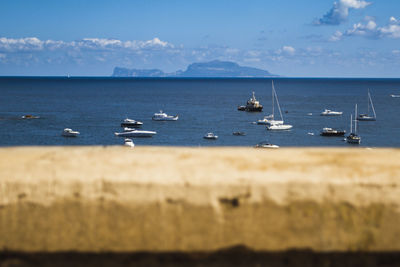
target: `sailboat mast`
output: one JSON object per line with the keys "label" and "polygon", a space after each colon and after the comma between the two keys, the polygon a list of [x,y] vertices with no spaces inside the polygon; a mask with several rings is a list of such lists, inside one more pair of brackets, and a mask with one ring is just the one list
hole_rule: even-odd
{"label": "sailboat mast", "polygon": [[352,128],[353,122],[352,115],[351,113],[350,126],[350,133],[353,133]]}
{"label": "sailboat mast", "polygon": [[371,105],[372,110],[374,115],[374,118],[376,118],[376,115],[372,100],[372,99],[369,92],[368,91],[369,101]]}
{"label": "sailboat mast", "polygon": [[354,129],[355,127],[354,133],[357,134],[357,103],[355,106],[355,114]]}
{"label": "sailboat mast", "polygon": [[274,88],[274,83],[272,79],[272,119],[274,119],[274,97],[275,97],[274,93],[275,89]]}
{"label": "sailboat mast", "polygon": [[368,99],[367,98],[368,107],[367,112],[367,116],[369,116],[370,108],[370,97],[369,88],[368,91],[367,97]]}
{"label": "sailboat mast", "polygon": [[273,88],[273,92],[275,96],[278,108],[280,115],[281,120],[283,121],[283,118],[279,102],[276,92],[274,86]]}

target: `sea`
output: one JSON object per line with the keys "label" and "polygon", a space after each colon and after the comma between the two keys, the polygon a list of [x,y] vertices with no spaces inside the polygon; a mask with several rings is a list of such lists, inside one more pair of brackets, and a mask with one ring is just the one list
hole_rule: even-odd
{"label": "sea", "polygon": [[[123,78],[101,77],[0,77],[0,146],[37,146],[120,145],[124,144],[124,139],[113,134],[123,130],[120,125],[126,117],[144,122],[141,129],[156,131],[156,135],[150,138],[133,138],[135,146],[190,146],[194,147],[219,146],[238,146],[251,147],[260,142],[268,142],[284,147],[400,147],[400,97],[392,97],[391,94],[400,95],[400,79],[307,78]],[[357,130],[362,139],[360,146],[346,143],[343,137],[328,137],[320,136],[320,132],[325,126],[350,132],[350,115],[354,114],[357,103],[359,113],[367,113],[368,104],[367,89],[369,88],[377,117],[376,121],[361,121],[357,123]],[[264,125],[258,125],[254,123],[272,112],[272,79],[274,83],[285,123],[293,125],[292,129],[285,131],[268,131]],[[246,112],[237,110],[238,105],[244,105],[253,93],[264,107],[263,112]],[[152,115],[161,110],[170,115],[179,115],[179,121],[152,121]],[[64,127],[79,131],[80,135],[74,139],[61,136]],[[343,112],[342,116],[328,117],[319,115],[325,108]],[[208,131],[218,135],[218,140],[209,140],[202,138]],[[40,117],[36,119],[22,119],[27,114]],[[246,136],[236,136],[232,134],[236,131],[244,132]],[[275,105],[275,117],[280,115]]]}

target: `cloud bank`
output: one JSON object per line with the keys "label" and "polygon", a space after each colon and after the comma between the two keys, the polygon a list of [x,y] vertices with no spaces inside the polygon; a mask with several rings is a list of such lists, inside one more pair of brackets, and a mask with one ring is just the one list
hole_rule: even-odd
{"label": "cloud bank", "polygon": [[41,51],[49,50],[50,51],[70,49],[81,50],[85,50],[85,49],[101,51],[105,50],[122,49],[134,50],[147,49],[163,49],[174,48],[174,46],[168,42],[162,41],[156,37],[151,40],[143,41],[123,41],[115,39],[93,38],[85,38],[81,40],[68,42],[56,40],[41,40],[36,37],[31,37],[15,39],[12,38],[0,37],[0,52],[18,52]]}
{"label": "cloud bank", "polygon": [[341,0],[338,2],[334,2],[333,6],[322,18],[318,19],[313,22],[314,25],[338,25],[346,21],[349,15],[349,10],[352,9],[362,9],[366,7],[372,3],[361,0]]}
{"label": "cloud bank", "polygon": [[358,23],[353,25],[353,27],[343,32],[337,31],[330,37],[330,41],[337,41],[341,40],[346,37],[356,36],[360,36],[373,39],[391,38],[394,39],[400,38],[400,21],[394,17],[390,17],[388,24],[382,27],[378,27],[373,17],[366,17],[364,23]]}

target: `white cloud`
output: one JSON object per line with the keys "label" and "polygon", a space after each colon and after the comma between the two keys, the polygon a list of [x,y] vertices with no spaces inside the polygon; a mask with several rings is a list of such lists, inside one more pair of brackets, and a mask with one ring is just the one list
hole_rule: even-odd
{"label": "white cloud", "polygon": [[36,37],[21,38],[17,39],[2,37],[0,39],[0,51],[14,52],[31,51],[39,51],[41,50],[45,51],[49,50],[51,51],[70,48],[88,50],[106,50],[129,49],[133,50],[148,49],[161,49],[174,48],[173,45],[156,37],[150,40],[144,41],[139,40],[127,41],[123,41],[116,39],[94,38],[86,38],[76,41],[68,42],[57,40],[41,40]]}
{"label": "white cloud", "polygon": [[279,54],[283,54],[291,56],[295,54],[296,50],[296,49],[291,46],[283,46],[283,47],[277,50],[276,53]]}
{"label": "white cloud", "polygon": [[361,0],[341,0],[338,2],[334,2],[333,6],[322,18],[318,19],[313,22],[314,25],[338,25],[346,21],[349,15],[349,10],[352,9],[362,9],[366,7],[372,3],[370,2],[369,2]]}
{"label": "white cloud", "polygon": [[339,41],[345,37],[356,36],[360,36],[377,39],[382,38],[400,38],[400,23],[395,17],[390,17],[389,22],[386,26],[378,27],[374,19],[375,18],[367,17],[365,19],[365,23],[360,23],[354,24],[352,28],[347,30],[344,32],[337,31],[330,37],[330,41]]}

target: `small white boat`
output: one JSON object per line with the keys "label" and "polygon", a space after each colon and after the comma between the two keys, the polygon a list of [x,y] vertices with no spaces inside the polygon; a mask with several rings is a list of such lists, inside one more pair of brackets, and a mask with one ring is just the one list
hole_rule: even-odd
{"label": "small white boat", "polygon": [[275,149],[280,148],[278,147],[280,146],[276,145],[266,142],[260,142],[262,143],[258,143],[256,146],[255,144],[255,148],[266,148]]}
{"label": "small white boat", "polygon": [[139,127],[143,125],[143,123],[139,121],[134,120],[127,118],[121,123],[121,127]]}
{"label": "small white boat", "polygon": [[77,137],[80,133],[81,132],[75,131],[73,131],[73,130],[69,128],[65,128],[62,133],[62,136],[67,137]]}
{"label": "small white boat", "polygon": [[400,95],[391,94],[391,97],[396,98],[400,98]]}
{"label": "small white boat", "polygon": [[287,125],[283,124],[271,124],[266,126],[267,130],[288,130],[292,128],[294,126],[290,125],[286,124]]}
{"label": "small white boat", "polygon": [[209,132],[211,133],[208,133],[202,138],[206,139],[215,140],[219,137],[213,133]]}
{"label": "small white boat", "polygon": [[343,112],[330,110],[328,109],[326,109],[319,115],[324,116],[339,116],[343,114]]}
{"label": "small white boat", "polygon": [[116,132],[115,133],[116,136],[125,137],[151,137],[157,133],[154,131],[152,131],[138,130],[135,129],[131,131],[121,132],[120,133]]}
{"label": "small white boat", "polygon": [[125,138],[124,141],[124,146],[127,146],[133,148],[135,145],[132,140],[133,139]]}
{"label": "small white boat", "polygon": [[161,110],[160,111],[159,113],[155,113],[152,118],[153,120],[158,121],[177,121],[178,119],[178,115],[172,116],[173,115],[168,115]]}
{"label": "small white boat", "polygon": [[262,125],[266,125],[270,124],[271,121],[274,121],[274,116],[275,115],[271,114],[267,116],[266,117],[265,115],[263,119],[257,121],[257,124]]}

